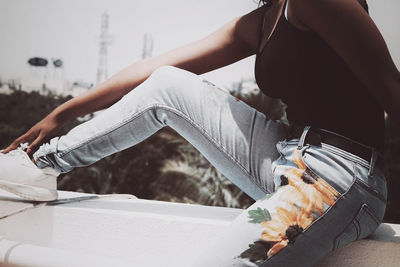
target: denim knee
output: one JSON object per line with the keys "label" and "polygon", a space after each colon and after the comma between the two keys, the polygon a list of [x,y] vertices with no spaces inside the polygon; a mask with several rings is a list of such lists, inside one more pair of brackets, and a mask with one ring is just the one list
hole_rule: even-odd
{"label": "denim knee", "polygon": [[[172,66],[165,65],[158,68],[152,73],[148,79],[151,84],[150,88],[145,88],[153,91],[163,91],[162,95],[165,95],[165,91],[168,95],[175,94],[183,95],[186,94],[190,94],[189,92],[193,90],[199,90],[199,83],[200,78],[195,74],[179,68]],[[151,92],[156,93],[158,92]]]}

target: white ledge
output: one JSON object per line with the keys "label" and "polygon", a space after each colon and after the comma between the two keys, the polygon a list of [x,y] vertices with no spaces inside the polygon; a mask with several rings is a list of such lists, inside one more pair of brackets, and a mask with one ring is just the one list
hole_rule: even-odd
{"label": "white ledge", "polygon": [[[110,266],[188,266],[208,244],[212,243],[219,235],[243,210],[237,209],[135,199],[132,195],[120,195],[102,196],[60,191],[60,199],[55,206],[24,201],[0,191],[0,266]],[[336,251],[320,262],[317,266],[397,266],[400,261],[400,225],[382,224],[373,236],[366,240],[359,241]],[[83,201],[79,202],[67,200],[72,197]]]}
{"label": "white ledge", "polygon": [[110,258],[99,255],[93,255],[52,248],[38,246],[11,241],[4,239],[0,239],[0,262],[0,266],[7,266],[52,267],[91,266],[102,267],[117,266],[125,267],[132,266],[128,263],[116,258]]}

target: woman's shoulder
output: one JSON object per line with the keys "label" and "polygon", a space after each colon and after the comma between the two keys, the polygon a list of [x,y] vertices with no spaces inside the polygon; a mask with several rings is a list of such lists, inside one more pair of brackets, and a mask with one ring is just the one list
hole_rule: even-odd
{"label": "woman's shoulder", "polygon": [[325,23],[329,19],[328,25],[329,24],[338,20],[343,20],[343,18],[356,16],[362,13],[369,13],[367,0],[309,0],[305,1],[301,0],[287,0],[287,14],[288,19],[293,25],[301,30],[310,31],[315,31],[320,25]]}

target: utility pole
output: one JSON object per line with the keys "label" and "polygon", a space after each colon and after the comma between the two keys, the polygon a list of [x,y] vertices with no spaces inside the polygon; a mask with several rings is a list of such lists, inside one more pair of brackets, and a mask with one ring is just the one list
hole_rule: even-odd
{"label": "utility pole", "polygon": [[143,48],[142,55],[142,59],[148,58],[152,56],[153,46],[153,39],[151,34],[146,33],[144,36]]}
{"label": "utility pole", "polygon": [[109,20],[109,16],[106,12],[102,14],[101,19],[101,31],[99,43],[99,58],[97,71],[96,84],[97,85],[104,81],[108,78],[108,47],[111,43],[111,34],[110,36],[108,32]]}

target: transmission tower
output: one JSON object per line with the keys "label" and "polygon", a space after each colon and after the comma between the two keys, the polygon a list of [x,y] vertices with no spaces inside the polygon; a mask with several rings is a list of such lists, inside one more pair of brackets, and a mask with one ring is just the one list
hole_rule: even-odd
{"label": "transmission tower", "polygon": [[96,85],[100,84],[102,82],[108,78],[108,56],[107,49],[111,42],[112,37],[108,32],[109,20],[109,16],[106,12],[102,14],[101,19],[101,31],[99,43],[99,58],[97,72]]}
{"label": "transmission tower", "polygon": [[153,39],[151,34],[145,33],[147,34],[144,34],[143,48],[142,55],[142,59],[148,58],[152,56],[153,44]]}

